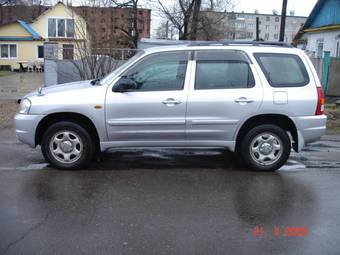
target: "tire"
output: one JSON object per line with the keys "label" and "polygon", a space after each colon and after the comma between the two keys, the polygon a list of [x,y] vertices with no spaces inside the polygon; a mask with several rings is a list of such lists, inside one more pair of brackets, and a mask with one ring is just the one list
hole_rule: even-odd
{"label": "tire", "polygon": [[245,164],[249,169],[257,171],[274,171],[278,169],[285,164],[289,157],[291,149],[291,142],[289,137],[287,133],[281,128],[275,125],[267,124],[263,125],[260,125],[251,129],[241,140],[239,152]]}
{"label": "tire", "polygon": [[52,167],[59,169],[72,170],[86,168],[93,159],[96,153],[96,144],[88,131],[80,125],[69,121],[62,121],[53,124],[47,128],[42,137],[41,148],[43,154],[46,160],[50,163]]}

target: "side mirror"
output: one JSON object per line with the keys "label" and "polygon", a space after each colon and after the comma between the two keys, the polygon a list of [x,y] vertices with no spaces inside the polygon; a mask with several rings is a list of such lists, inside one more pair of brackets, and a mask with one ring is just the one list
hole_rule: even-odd
{"label": "side mirror", "polygon": [[137,89],[137,85],[136,82],[129,78],[123,77],[113,86],[113,92],[116,92],[121,93],[126,92],[131,90],[135,90]]}

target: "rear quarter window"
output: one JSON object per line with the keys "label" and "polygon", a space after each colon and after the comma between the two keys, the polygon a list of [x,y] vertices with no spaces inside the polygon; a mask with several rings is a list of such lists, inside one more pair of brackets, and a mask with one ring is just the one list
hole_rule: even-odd
{"label": "rear quarter window", "polygon": [[294,54],[268,53],[254,53],[254,57],[255,57],[263,72],[267,80],[272,87],[299,87],[307,85],[309,82],[309,76],[304,64],[300,58],[300,57]]}

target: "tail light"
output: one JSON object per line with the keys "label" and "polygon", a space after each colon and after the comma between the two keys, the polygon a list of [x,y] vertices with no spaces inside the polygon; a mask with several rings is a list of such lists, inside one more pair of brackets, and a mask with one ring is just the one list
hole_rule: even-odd
{"label": "tail light", "polygon": [[322,87],[317,87],[317,93],[318,97],[317,106],[316,110],[315,115],[320,115],[324,114],[324,108],[325,100],[324,93]]}

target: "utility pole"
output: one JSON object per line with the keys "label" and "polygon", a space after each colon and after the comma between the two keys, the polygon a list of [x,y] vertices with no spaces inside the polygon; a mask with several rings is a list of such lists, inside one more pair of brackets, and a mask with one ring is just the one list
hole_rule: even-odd
{"label": "utility pole", "polygon": [[283,0],[282,7],[281,17],[280,32],[279,41],[282,42],[284,41],[285,30],[286,18],[287,4],[288,0]]}
{"label": "utility pole", "polygon": [[256,17],[256,41],[259,41],[259,17]]}
{"label": "utility pole", "polygon": [[166,28],[165,35],[166,33],[165,38],[166,39],[170,39],[168,38],[169,30],[169,21],[167,21],[166,24]]}

